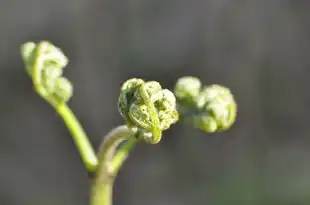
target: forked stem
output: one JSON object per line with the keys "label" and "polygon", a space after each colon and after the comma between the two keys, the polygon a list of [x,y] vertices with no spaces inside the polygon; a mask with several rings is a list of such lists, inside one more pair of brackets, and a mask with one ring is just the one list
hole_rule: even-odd
{"label": "forked stem", "polygon": [[[137,142],[137,140],[135,137],[136,132],[130,129],[127,126],[123,125],[117,127],[107,134],[104,139],[99,149],[98,156],[98,161],[99,163],[95,175],[94,179],[92,180],[91,191],[91,200],[90,205],[112,205],[113,197],[112,198],[113,189],[113,185],[117,174],[120,168],[128,157],[129,153]],[[120,144],[126,142],[122,145]]]}

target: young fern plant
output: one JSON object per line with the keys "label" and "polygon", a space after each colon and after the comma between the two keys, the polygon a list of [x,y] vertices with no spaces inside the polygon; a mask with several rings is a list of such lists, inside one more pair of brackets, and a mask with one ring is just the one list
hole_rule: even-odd
{"label": "young fern plant", "polygon": [[155,81],[147,81],[137,78],[130,79],[123,83],[120,89],[120,94],[118,104],[118,108],[121,115],[124,119],[124,124],[115,128],[104,137],[97,153],[94,150],[84,130],[67,103],[73,95],[73,87],[70,81],[62,76],[64,67],[68,64],[68,60],[61,50],[48,41],[43,41],[38,43],[28,42],[21,46],[21,54],[24,61],[27,72],[33,83],[34,89],[38,95],[52,106],[63,120],[69,131],[78,149],[87,171],[93,175],[91,182],[90,205],[112,205],[112,190],[116,175],[131,151],[137,142],[143,141],[149,144],[156,144],[160,142],[164,131],[168,129],[173,124],[179,121],[209,133],[226,130],[231,127],[236,118],[237,108],[234,98],[229,89],[219,85],[203,86],[198,78],[188,76],[178,79],[173,92],[167,89],[163,89],[159,83]]}

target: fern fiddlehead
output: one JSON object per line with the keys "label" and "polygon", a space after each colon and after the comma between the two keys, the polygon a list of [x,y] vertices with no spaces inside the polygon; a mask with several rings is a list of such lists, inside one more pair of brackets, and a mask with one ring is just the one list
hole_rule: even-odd
{"label": "fern fiddlehead", "polygon": [[141,79],[134,78],[128,80],[122,85],[118,105],[120,114],[122,115],[125,120],[128,127],[133,129],[137,129],[140,134],[140,138],[148,143],[155,144],[159,142],[162,136],[162,131],[166,130],[173,124],[177,122],[178,118],[178,113],[176,109],[176,101],[175,97],[173,93],[167,89],[162,89],[160,84],[155,81],[151,81],[145,82]]}
{"label": "fern fiddlehead", "polygon": [[137,78],[133,78],[126,81],[121,86],[118,104],[118,109],[126,124],[115,128],[107,134],[102,143],[96,156],[86,134],[73,113],[67,104],[73,93],[73,87],[71,83],[67,78],[63,77],[63,69],[68,64],[68,60],[61,50],[46,40],[38,43],[29,42],[22,45],[21,52],[26,68],[28,74],[32,80],[35,91],[45,100],[52,105],[62,118],[69,130],[80,152],[82,158],[88,171],[94,173],[92,186],[91,205],[112,205],[112,189],[115,177],[118,171],[128,156],[130,151],[139,139],[150,144],[156,144],[160,142],[164,131],[179,120],[204,131],[210,133],[227,130],[234,124],[236,118],[237,106],[234,97],[228,88],[220,85],[215,85],[203,86],[199,79],[195,77],[188,76],[180,78],[177,82],[174,89],[174,93],[167,89],[163,89],[159,83],[155,81],[147,81]]}
{"label": "fern fiddlehead", "polygon": [[73,91],[73,87],[70,81],[66,78],[62,76],[64,67],[67,65],[68,61],[67,57],[63,54],[61,50],[50,43],[51,42],[43,41],[37,44],[30,42],[24,44],[21,49],[22,56],[25,64],[28,75],[32,78],[35,90],[40,96],[50,103],[55,107],[60,104],[66,103],[72,97]]}
{"label": "fern fiddlehead", "polygon": [[234,98],[232,94],[229,89],[223,86],[219,85],[211,85],[202,87],[199,79],[194,77],[189,76],[180,78],[177,82],[174,90],[178,103],[179,111],[182,121],[206,132],[210,133],[227,130],[234,124],[236,117],[237,110],[237,106]]}

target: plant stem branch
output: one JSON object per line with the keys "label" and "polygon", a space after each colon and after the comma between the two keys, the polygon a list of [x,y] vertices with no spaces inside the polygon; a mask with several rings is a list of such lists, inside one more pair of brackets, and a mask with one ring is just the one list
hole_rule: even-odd
{"label": "plant stem branch", "polygon": [[86,134],[81,125],[69,107],[65,104],[61,104],[56,107],[55,108],[65,123],[68,129],[71,134],[74,141],[80,153],[82,159],[88,171],[91,172],[95,171],[97,167],[98,163],[97,157],[91,144]]}
{"label": "plant stem branch", "polygon": [[[91,205],[112,205],[112,194],[114,181],[117,174],[120,168],[123,164],[127,158],[130,151],[133,148],[137,141],[135,137],[136,132],[123,125],[124,126],[119,126],[114,129],[106,135],[99,149],[98,156],[99,163],[95,175],[95,177],[92,182],[91,199]],[[119,145],[125,141],[127,142],[121,146]]]}
{"label": "plant stem branch", "polygon": [[121,167],[127,158],[129,153],[133,148],[136,144],[137,143],[137,139],[133,138],[131,139],[130,139],[123,145],[117,150],[113,158],[113,160],[111,164],[110,171],[112,173],[114,173],[114,175],[117,175]]}

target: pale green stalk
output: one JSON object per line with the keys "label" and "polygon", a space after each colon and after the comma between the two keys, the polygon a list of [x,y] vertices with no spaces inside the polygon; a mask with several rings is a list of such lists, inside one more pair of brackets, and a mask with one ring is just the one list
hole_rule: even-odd
{"label": "pale green stalk", "polygon": [[98,161],[93,148],[85,132],[77,119],[71,110],[66,104],[64,104],[57,106],[56,109],[58,113],[62,118],[71,134],[74,141],[80,153],[82,159],[88,171],[91,172],[95,171],[97,167],[98,163]]}
{"label": "pale green stalk", "polygon": [[[113,185],[117,174],[120,168],[124,162],[127,158],[131,149],[133,148],[137,141],[135,137],[135,132],[131,130],[126,126],[119,126],[106,135],[102,144],[99,149],[98,157],[99,163],[95,175],[94,179],[92,180],[91,197],[90,205],[112,205],[112,199]],[[120,147],[118,146],[126,140],[125,144]]]}

